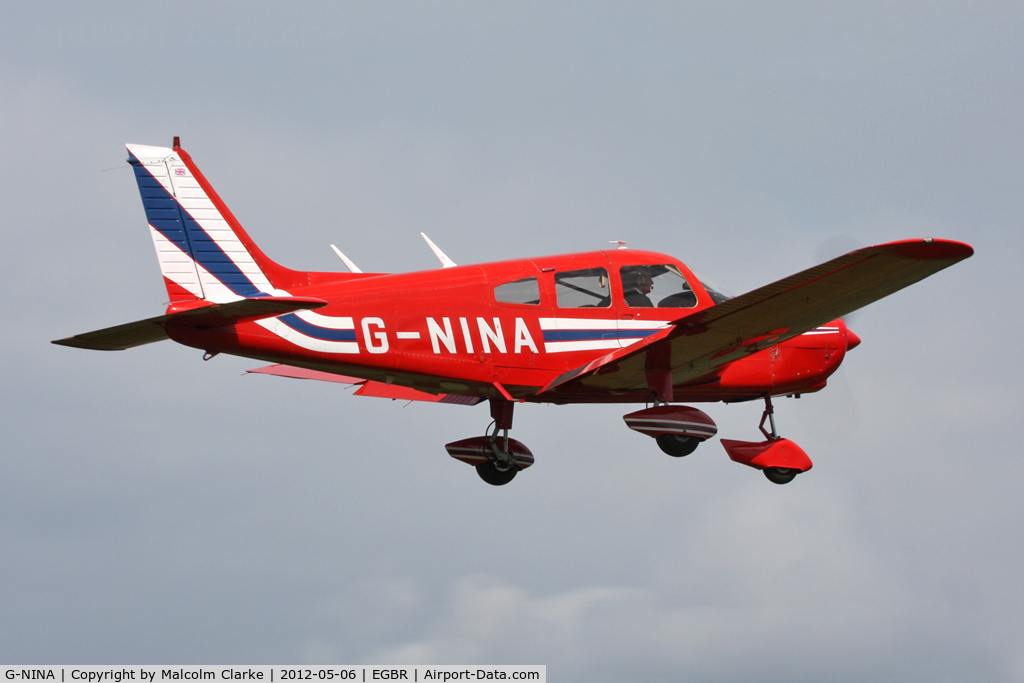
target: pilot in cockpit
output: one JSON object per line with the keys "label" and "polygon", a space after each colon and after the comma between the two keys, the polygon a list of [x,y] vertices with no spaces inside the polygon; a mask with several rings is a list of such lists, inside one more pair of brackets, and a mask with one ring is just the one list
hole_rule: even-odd
{"label": "pilot in cockpit", "polygon": [[626,267],[621,270],[622,282],[625,302],[628,307],[653,307],[653,303],[648,296],[651,292],[653,285],[652,275],[647,267]]}

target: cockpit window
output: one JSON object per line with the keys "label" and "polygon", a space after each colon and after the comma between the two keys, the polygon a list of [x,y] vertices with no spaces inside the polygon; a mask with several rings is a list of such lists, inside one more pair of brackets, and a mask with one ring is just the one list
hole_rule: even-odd
{"label": "cockpit window", "polygon": [[579,270],[559,272],[554,275],[557,305],[562,308],[609,307],[611,302],[609,286],[609,277],[607,271],[603,268],[591,268]]}
{"label": "cockpit window", "polygon": [[722,293],[704,281],[700,281],[712,300],[716,304],[722,303],[732,298],[732,297]]}
{"label": "cockpit window", "polygon": [[717,305],[734,297],[716,283],[690,268],[691,272],[697,277],[699,282],[705,289],[714,303]]}
{"label": "cockpit window", "polygon": [[620,269],[625,305],[632,308],[645,307],[674,308],[691,308],[697,305],[697,297],[677,266],[670,264],[648,265],[625,266]]}
{"label": "cockpit window", "polygon": [[539,305],[540,299],[538,280],[534,276],[495,286],[494,293],[496,302],[532,305]]}

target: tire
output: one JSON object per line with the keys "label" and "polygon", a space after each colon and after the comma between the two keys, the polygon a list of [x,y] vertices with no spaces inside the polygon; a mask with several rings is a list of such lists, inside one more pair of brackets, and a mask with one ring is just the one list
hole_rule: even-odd
{"label": "tire", "polygon": [[658,445],[664,453],[677,458],[686,456],[692,453],[703,440],[697,437],[667,433],[658,436],[656,439]]}
{"label": "tire", "polygon": [[786,484],[792,481],[801,470],[793,468],[771,467],[766,467],[763,471],[766,478],[773,483],[780,485]]}
{"label": "tire", "polygon": [[509,483],[515,476],[518,471],[518,467],[512,466],[504,471],[499,470],[492,461],[487,461],[476,466],[476,470],[481,479],[487,483],[494,486],[500,486]]}

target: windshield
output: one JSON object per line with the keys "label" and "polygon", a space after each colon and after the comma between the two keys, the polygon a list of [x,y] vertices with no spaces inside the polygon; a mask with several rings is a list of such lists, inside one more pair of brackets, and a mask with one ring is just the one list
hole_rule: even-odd
{"label": "windshield", "polygon": [[733,296],[713,281],[698,272],[690,267],[691,272],[697,277],[700,284],[704,286],[712,300],[716,305],[733,298]]}

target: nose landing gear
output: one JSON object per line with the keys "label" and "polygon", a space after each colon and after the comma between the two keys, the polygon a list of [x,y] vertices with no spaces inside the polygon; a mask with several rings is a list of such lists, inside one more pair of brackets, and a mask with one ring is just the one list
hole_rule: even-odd
{"label": "nose landing gear", "polygon": [[[765,396],[766,405],[759,427],[767,440],[763,442],[747,442],[721,439],[721,443],[733,461],[762,470],[769,481],[776,484],[785,484],[791,482],[797,475],[810,469],[813,465],[806,453],[794,442],[778,436],[774,418],[774,412],[770,396]],[[764,425],[767,420],[772,431],[766,431]]]}
{"label": "nose landing gear", "polygon": [[509,483],[521,469],[525,469],[533,464],[534,458],[529,449],[522,443],[508,436],[508,432],[512,425],[513,402],[499,399],[490,399],[491,415],[494,420],[493,432],[485,436],[473,437],[450,443],[445,446],[450,456],[473,466],[482,480],[491,485],[500,486]]}

